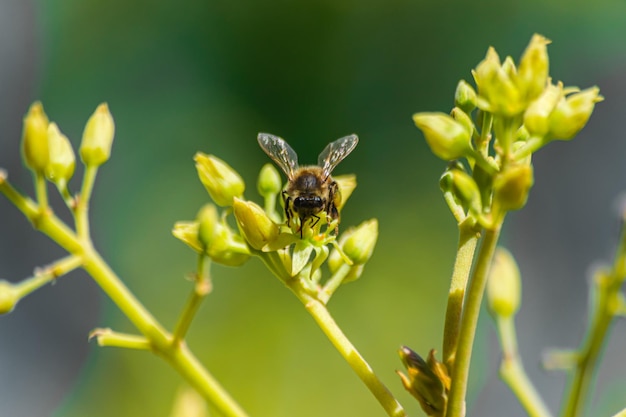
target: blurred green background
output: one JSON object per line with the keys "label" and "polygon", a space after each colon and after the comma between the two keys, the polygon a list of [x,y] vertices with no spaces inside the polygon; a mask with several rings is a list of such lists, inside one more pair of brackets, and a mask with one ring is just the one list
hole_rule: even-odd
{"label": "blurred green background", "polygon": [[[31,101],[41,99],[48,114],[77,147],[85,121],[100,102],[107,101],[117,124],[112,158],[99,172],[91,209],[92,227],[97,247],[134,292],[167,328],[172,328],[191,288],[184,275],[195,268],[195,255],[170,235],[173,222],[192,218],[208,197],[196,176],[191,156],[199,150],[227,160],[247,180],[247,198],[256,199],[256,174],[268,160],[255,141],[260,130],[287,138],[304,163],[313,163],[327,142],[351,133],[359,134],[360,144],[334,173],[357,173],[359,185],[342,214],[342,228],[376,216],[381,224],[378,246],[361,279],[340,289],[329,305],[334,317],[411,415],[422,415],[416,402],[403,390],[393,370],[402,368],[395,350],[403,343],[423,354],[440,344],[448,283],[456,241],[455,224],[441,197],[437,182],[444,165],[430,153],[410,118],[415,111],[449,111],[458,79],[471,80],[470,70],[482,59],[489,45],[517,60],[534,31],[550,38],[551,75],[569,85],[599,85],[607,99],[582,135],[569,145],[557,144],[536,157],[536,183],[527,212],[513,215],[503,238],[522,262],[525,289],[520,324],[522,353],[549,405],[556,410],[564,383],[563,375],[542,373],[537,365],[544,346],[574,346],[581,338],[586,306],[585,268],[595,259],[609,256],[617,230],[610,206],[625,184],[622,151],[626,88],[626,4],[622,1],[481,1],[236,1],[8,0],[0,4],[3,55],[0,162],[20,188],[31,191],[31,181],[18,159],[21,119]],[[160,359],[147,353],[96,347],[86,336],[94,326],[133,332],[132,326],[83,273],[77,272],[25,299],[11,315],[0,318],[0,416],[167,416],[181,378]],[[192,350],[252,416],[381,416],[384,412],[315,325],[296,299],[254,259],[240,269],[213,267],[214,286],[192,326],[188,339]],[[0,200],[0,276],[15,282],[63,253],[37,234],[7,203]],[[523,416],[522,409],[496,376],[499,351],[491,325],[485,316],[478,333],[468,415]],[[617,347],[613,353],[594,404],[605,416],[623,406],[624,360]]]}

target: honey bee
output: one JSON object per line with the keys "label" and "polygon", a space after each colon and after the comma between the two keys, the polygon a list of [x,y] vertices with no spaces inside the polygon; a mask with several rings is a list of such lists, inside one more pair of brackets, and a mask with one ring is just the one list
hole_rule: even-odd
{"label": "honey bee", "polygon": [[334,234],[338,234],[339,212],[337,208],[341,203],[341,195],[337,184],[330,175],[333,170],[347,155],[351,153],[358,143],[358,138],[355,134],[343,137],[327,145],[319,155],[318,165],[299,167],[297,154],[282,138],[266,133],[259,133],[258,138],[259,145],[284,172],[288,179],[287,187],[282,193],[284,204],[287,226],[291,227],[291,222],[296,214],[300,221],[300,234],[302,239],[303,228],[304,222],[311,218],[311,227],[316,225],[321,218],[317,215],[322,211],[326,212],[327,220],[337,220]]}

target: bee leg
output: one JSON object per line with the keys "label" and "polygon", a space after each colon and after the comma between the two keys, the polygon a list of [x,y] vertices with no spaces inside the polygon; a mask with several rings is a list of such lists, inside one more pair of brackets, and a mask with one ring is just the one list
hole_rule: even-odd
{"label": "bee leg", "polygon": [[292,216],[291,209],[291,199],[286,191],[283,191],[282,194],[284,203],[284,207],[286,219],[286,223],[288,227],[291,227],[290,224]]}
{"label": "bee leg", "polygon": [[329,186],[329,191],[328,202],[325,210],[327,214],[331,221],[336,221],[336,225],[333,231],[334,235],[338,235],[340,215],[336,205],[341,203],[341,195],[337,184],[334,180]]}

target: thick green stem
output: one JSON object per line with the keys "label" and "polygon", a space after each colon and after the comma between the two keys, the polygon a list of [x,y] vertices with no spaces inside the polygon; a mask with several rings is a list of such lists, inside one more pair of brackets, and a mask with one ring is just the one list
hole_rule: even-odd
{"label": "thick green stem", "polygon": [[483,296],[488,273],[499,236],[501,223],[499,221],[495,228],[486,230],[477,258],[475,268],[472,275],[463,313],[455,360],[453,369],[450,393],[447,406],[446,417],[465,417],[465,400],[473,345]]}
{"label": "thick green stem", "polygon": [[406,416],[404,409],[382,382],[376,375],[370,366],[360,354],[345,335],[336,323],[323,303],[310,295],[302,289],[295,279],[289,287],[302,303],[334,346],[348,363],[358,376],[365,384],[382,406],[389,416],[398,417],[402,417]]}
{"label": "thick green stem", "polygon": [[467,284],[470,273],[475,251],[479,237],[479,233],[475,229],[473,223],[466,221],[459,225],[459,239],[455,262],[449,291],[445,322],[443,341],[443,360],[449,371],[453,369],[458,341],[460,327],[461,317]]}

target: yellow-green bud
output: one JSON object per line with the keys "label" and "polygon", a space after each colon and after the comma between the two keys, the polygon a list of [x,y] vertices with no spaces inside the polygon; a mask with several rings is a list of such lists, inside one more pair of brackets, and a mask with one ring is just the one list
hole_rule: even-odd
{"label": "yellow-green bud", "polygon": [[507,211],[520,209],[525,205],[528,197],[529,191],[534,182],[532,165],[516,165],[508,168],[504,171],[496,176],[493,184],[494,194],[494,201],[498,203],[502,209]]}
{"label": "yellow-green bud", "polygon": [[465,172],[457,169],[446,171],[449,173],[453,192],[457,199],[473,214],[480,214],[482,205],[480,192],[474,179]]}
{"label": "yellow-green bud", "polygon": [[458,107],[454,107],[450,114],[453,118],[456,121],[463,125],[470,135],[471,136],[474,130],[474,125],[471,117],[460,108]]}
{"label": "yellow-green bud", "polygon": [[257,183],[257,189],[260,195],[264,197],[269,196],[277,195],[281,191],[282,185],[282,181],[279,173],[272,163],[266,163],[262,168],[259,175]]}
{"label": "yellow-green bud", "polygon": [[532,135],[542,137],[548,133],[549,127],[549,119],[550,115],[556,107],[563,95],[563,87],[561,82],[556,85],[549,84],[538,98],[530,104],[524,114],[524,125],[527,131]]}
{"label": "yellow-green bud", "polygon": [[115,127],[113,118],[106,103],[102,103],[97,108],[87,122],[83,133],[81,145],[79,151],[81,159],[86,166],[100,166],[109,159],[115,132]]}
{"label": "yellow-green bud", "polygon": [[413,117],[416,126],[421,129],[428,144],[431,150],[435,155],[444,160],[451,160],[460,158],[473,153],[470,140],[471,136],[466,127],[448,115],[443,113],[417,113]]}
{"label": "yellow-green bud", "polygon": [[494,48],[490,47],[484,60],[479,63],[475,70],[472,71],[478,90],[477,106],[483,110],[499,115],[509,117],[515,116],[523,111],[524,104],[520,99],[520,93],[514,81],[511,77],[515,75],[515,68],[512,60],[508,59],[504,68],[500,63],[500,59]]}
{"label": "yellow-green bud", "polygon": [[345,174],[341,175],[333,176],[333,178],[337,184],[340,192],[340,196],[339,201],[336,201],[336,206],[338,210],[341,210],[355,189],[357,185],[356,176],[353,174]]}
{"label": "yellow-green bud", "polygon": [[46,167],[49,159],[48,130],[49,121],[41,103],[37,101],[31,105],[28,112],[23,121],[23,133],[21,147],[23,160],[27,167],[37,173],[44,173]]}
{"label": "yellow-green bud", "polygon": [[461,109],[468,114],[476,107],[476,100],[477,96],[475,91],[473,87],[464,80],[460,80],[457,86],[455,93],[455,105]]}
{"label": "yellow-green bud", "polygon": [[198,240],[206,249],[210,248],[223,233],[224,226],[220,222],[217,209],[214,205],[209,203],[203,206],[198,213],[197,217],[198,227]]}
{"label": "yellow-green bud", "polygon": [[521,59],[516,80],[517,85],[527,103],[537,98],[544,90],[548,81],[549,67],[549,60],[546,46],[552,42],[539,34],[534,34]]}
{"label": "yellow-green bud", "polygon": [[56,123],[50,123],[48,127],[49,159],[45,172],[46,176],[49,180],[57,185],[67,183],[74,173],[75,165],[75,154],[71,144],[67,137],[61,133]]}
{"label": "yellow-green bud", "polygon": [[377,219],[371,219],[362,223],[351,232],[343,244],[342,248],[346,256],[352,261],[354,265],[359,265],[364,264],[368,261],[372,254],[378,238],[378,223]]}
{"label": "yellow-green bud", "polygon": [[9,282],[4,280],[0,280],[0,315],[3,314],[10,313],[14,308],[19,301],[19,297],[18,293],[13,285]]}
{"label": "yellow-green bud", "polygon": [[[218,263],[229,266],[239,266],[246,262],[250,256],[249,249],[247,245],[239,235],[233,233],[228,226],[222,223],[214,223],[212,228],[204,224],[201,231],[201,222],[207,222],[212,215],[209,208],[207,211],[201,210],[198,216],[200,221],[190,222],[177,222],[172,231],[173,235],[199,253],[205,252],[212,260]],[[202,241],[207,239],[211,242],[208,245]]]}
{"label": "yellow-green bud", "polygon": [[574,137],[586,124],[593,111],[595,103],[602,101],[603,97],[599,93],[599,88],[592,87],[560,99],[556,107],[549,117],[549,134],[552,138],[564,140],[568,140]]}
{"label": "yellow-green bud", "polygon": [[489,309],[494,316],[509,317],[515,314],[519,310],[521,295],[521,281],[519,269],[515,260],[509,251],[498,246],[494,256],[488,278],[487,289],[487,297]]}
{"label": "yellow-green bud", "polygon": [[243,180],[237,172],[222,160],[214,156],[198,152],[194,157],[194,159],[199,177],[214,202],[220,206],[233,206],[233,198],[241,198],[245,189],[245,185]]}
{"label": "yellow-green bud", "polygon": [[275,240],[279,234],[279,227],[270,219],[262,208],[253,202],[242,200],[238,198],[234,198],[233,207],[234,214],[241,233],[249,244],[254,248],[258,250],[262,250],[267,245]]}

